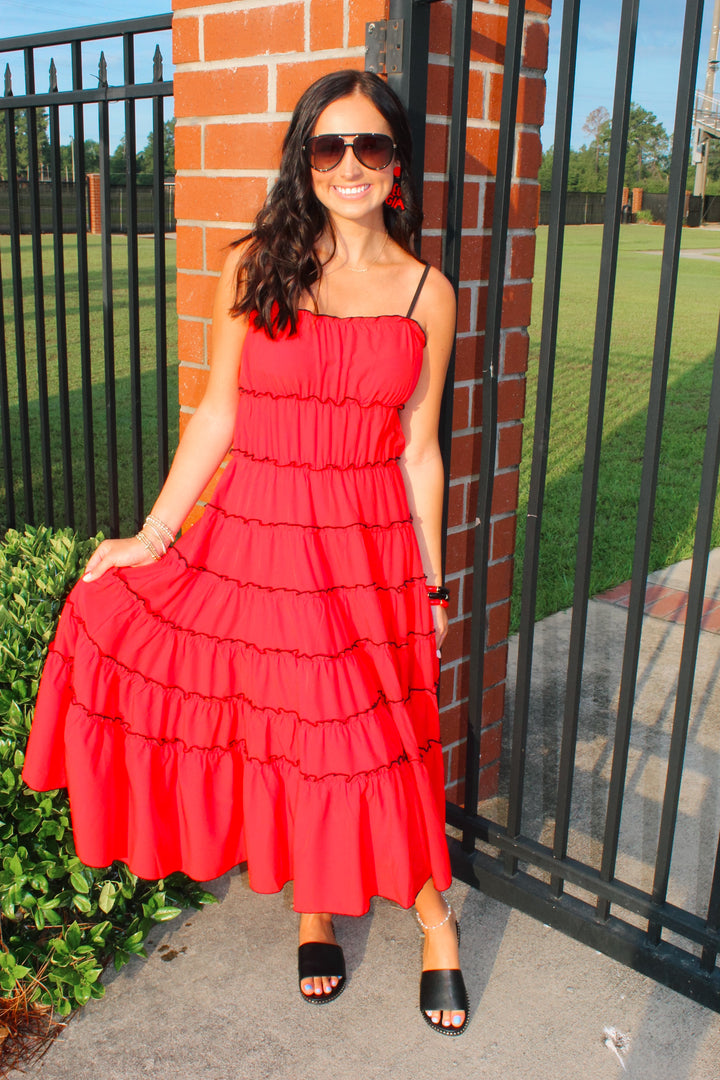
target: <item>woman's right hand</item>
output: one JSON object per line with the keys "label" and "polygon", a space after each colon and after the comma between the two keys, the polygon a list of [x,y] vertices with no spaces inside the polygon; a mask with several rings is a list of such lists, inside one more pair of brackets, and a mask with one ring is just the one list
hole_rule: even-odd
{"label": "woman's right hand", "polygon": [[154,561],[148,550],[136,536],[130,538],[105,540],[101,543],[88,561],[82,580],[87,582],[97,580],[109,569],[113,567],[129,567],[149,564]]}

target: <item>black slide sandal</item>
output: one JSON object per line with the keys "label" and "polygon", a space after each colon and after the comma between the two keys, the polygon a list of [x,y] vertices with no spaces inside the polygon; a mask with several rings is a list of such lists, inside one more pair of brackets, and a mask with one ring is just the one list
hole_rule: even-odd
{"label": "black slide sandal", "polygon": [[[424,1020],[432,1029],[444,1035],[455,1036],[462,1034],[466,1028],[469,1020],[469,1002],[462,972],[458,969],[432,969],[422,972],[420,986],[420,1010]],[[458,1027],[444,1026],[441,1021],[435,1024],[427,1014],[429,1012],[465,1012],[465,1021]],[[459,946],[461,938],[460,925],[456,921],[456,931]],[[424,925],[418,917],[421,926]]]}
{"label": "black slide sandal", "polygon": [[[321,1005],[334,1000],[343,992],[346,984],[346,970],[342,948],[335,944],[311,942],[299,946],[298,954],[299,987],[301,996],[309,1003]],[[340,981],[330,992],[319,995],[314,993],[309,995],[302,990],[302,985],[305,980],[320,977],[337,977]]]}
{"label": "black slide sandal", "polygon": [[[446,1036],[458,1036],[465,1030],[469,1019],[469,1003],[462,973],[459,969],[423,970],[420,985],[420,1009],[424,1020],[434,1030]],[[465,1012],[465,1019],[460,1027],[443,1026],[441,1022],[434,1023],[426,1013],[429,1012]]]}

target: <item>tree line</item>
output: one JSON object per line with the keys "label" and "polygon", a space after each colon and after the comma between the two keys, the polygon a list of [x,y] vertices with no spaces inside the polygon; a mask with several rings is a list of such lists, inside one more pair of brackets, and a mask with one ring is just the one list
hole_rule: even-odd
{"label": "tree line", "polygon": [[[27,114],[25,110],[17,110],[15,114],[15,138],[17,162],[17,175],[19,179],[28,178],[29,168]],[[37,110],[38,158],[42,180],[49,180],[51,158],[48,114],[46,110]],[[154,132],[150,130],[144,147],[136,155],[136,175],[138,185],[151,185],[153,180]],[[126,139],[124,133],[109,161],[110,179],[113,184],[126,183]],[[164,123],[164,177],[174,177],[174,136],[175,118]],[[87,138],[84,142],[86,173],[99,172],[100,153],[99,142]],[[73,180],[73,140],[60,147],[61,179],[67,181]],[[0,179],[8,180],[6,136],[5,123],[0,123]]]}
{"label": "tree line", "polygon": [[[624,183],[628,188],[639,187],[650,193],[668,192],[672,139],[655,114],[635,103],[631,103],[629,121]],[[578,149],[570,151],[568,182],[568,190],[595,193],[605,192],[607,188],[609,153],[612,125],[610,114],[603,106],[593,110],[584,121],[583,130],[588,136],[588,142]],[[707,194],[720,194],[720,140],[711,139],[709,145],[708,169],[706,190]],[[543,153],[539,176],[542,190],[551,190],[553,159],[553,147]],[[687,189],[692,190],[694,183],[695,165],[691,165],[688,172]]]}

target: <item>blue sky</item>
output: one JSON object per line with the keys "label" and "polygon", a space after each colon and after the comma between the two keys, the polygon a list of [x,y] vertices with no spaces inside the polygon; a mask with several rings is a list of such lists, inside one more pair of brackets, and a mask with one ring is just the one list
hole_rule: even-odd
{"label": "blue sky", "polygon": [[[632,99],[655,113],[668,131],[672,132],[684,10],[683,0],[640,0],[638,43]],[[582,0],[580,34],[572,144],[577,147],[588,138],[581,128],[588,114],[599,105],[611,111],[617,53],[621,0]],[[169,10],[170,0],[119,0],[107,8],[86,0],[0,0],[0,27],[3,36],[14,36],[92,24],[96,22],[147,16]],[[548,97],[543,142],[546,147],[552,144],[556,95],[557,64],[563,0],[554,0],[551,22]],[[100,43],[85,47],[85,82],[88,86],[96,73],[99,50],[105,44],[111,83],[115,70],[119,82],[122,72],[122,59],[117,44]],[[55,55],[61,88],[69,87],[69,60],[58,49],[39,52],[37,86],[44,89],[51,52]],[[701,44],[698,83],[704,85],[714,0],[706,0],[703,37]],[[136,68],[138,79],[150,78],[155,37],[148,37],[144,48],[139,42]],[[142,146],[150,125],[149,110],[138,104],[138,145]],[[113,147],[122,133],[123,123],[119,106],[111,120],[111,139]],[[17,93],[23,90],[22,66],[17,56],[12,63]],[[70,135],[69,110],[63,110],[63,142]],[[170,46],[168,33],[159,44],[169,66]],[[94,110],[87,110],[87,136],[93,138]],[[0,52],[3,70],[8,57]]]}
{"label": "blue sky", "polygon": [[[670,134],[673,128],[685,7],[683,0],[640,0],[636,56],[632,100],[656,114]],[[612,113],[621,6],[621,0],[583,0],[581,7],[572,143],[576,148],[589,139],[582,126],[588,114],[596,107],[603,106]],[[547,79],[548,94],[543,142],[548,147],[552,142],[556,101],[557,66],[562,18],[562,0],[554,0],[550,26],[550,59]],[[698,72],[698,87],[704,88],[714,1],[706,0]],[[720,94],[720,76],[715,90]]]}
{"label": "blue sky", "polygon": [[[117,0],[114,4],[102,5],[85,0],[0,0],[0,32],[4,38],[33,34],[112,21],[144,17],[170,12],[171,0]],[[90,86],[96,81],[100,51],[104,50],[108,68],[108,82],[122,83],[123,77],[123,58],[120,38],[107,41],[90,42],[83,46],[83,85]],[[135,73],[137,82],[152,80],[154,45],[159,44],[165,62],[164,73],[166,78],[172,78],[171,53],[171,34],[167,32],[136,37]],[[70,47],[35,50],[36,86],[41,91],[47,90],[50,59],[54,59],[57,67],[59,89],[71,89]],[[152,105],[138,100],[136,107],[137,148],[142,150],[152,125]],[[3,72],[8,59],[13,75],[14,93],[23,93],[24,81],[22,54],[7,54],[0,51],[0,63]],[[109,110],[111,151],[117,145],[125,129],[123,105],[112,103]],[[85,107],[85,138],[98,139],[97,108]],[[72,134],[72,117],[71,108],[60,109],[61,143],[66,143]],[[172,115],[172,98],[165,106],[166,119]]]}

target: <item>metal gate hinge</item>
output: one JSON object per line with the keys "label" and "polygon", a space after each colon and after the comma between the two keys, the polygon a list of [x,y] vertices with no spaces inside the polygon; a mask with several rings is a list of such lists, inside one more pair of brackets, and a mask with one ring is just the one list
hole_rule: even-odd
{"label": "metal gate hinge", "polygon": [[380,74],[400,74],[403,69],[403,45],[404,19],[394,19],[392,20],[378,20],[366,23],[365,49],[366,53],[365,64],[365,70]]}

